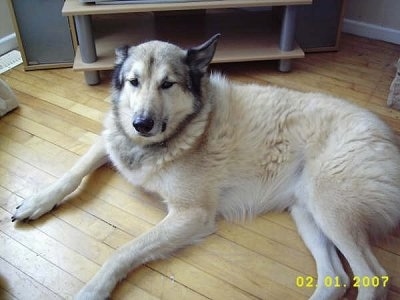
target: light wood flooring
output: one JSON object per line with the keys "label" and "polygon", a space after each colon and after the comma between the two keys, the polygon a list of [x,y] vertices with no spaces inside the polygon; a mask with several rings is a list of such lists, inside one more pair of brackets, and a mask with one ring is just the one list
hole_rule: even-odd
{"label": "light wood flooring", "polygon": [[[72,196],[69,202],[36,221],[27,223],[11,223],[10,218],[17,204],[59,177],[85,152],[101,131],[103,116],[110,106],[108,74],[100,85],[92,87],[85,85],[82,74],[65,69],[24,72],[21,66],[0,76],[13,88],[20,102],[20,108],[0,119],[0,299],[48,299],[71,298],[93,275],[116,248],[147,230],[163,218],[165,212],[156,200],[135,190],[109,166],[101,168],[86,180],[79,193]],[[218,232],[199,244],[180,251],[168,259],[147,264],[132,273],[113,293],[113,299],[305,299],[312,294],[313,288],[296,288],[296,277],[316,274],[314,262],[297,233],[294,224],[287,213],[266,215],[244,224],[231,224],[221,220]],[[395,73],[394,65],[400,54],[400,46],[347,35],[343,35],[339,52],[311,54],[294,62],[292,72],[286,74],[276,71],[276,62],[263,62],[212,66],[239,81],[279,85],[305,91],[321,91],[348,99],[377,113],[400,134],[400,112],[386,108],[386,99],[390,83]],[[400,299],[400,228],[385,241],[377,243],[374,250],[378,258],[389,273],[392,283],[389,299]],[[353,288],[347,295],[352,300],[356,292]]]}

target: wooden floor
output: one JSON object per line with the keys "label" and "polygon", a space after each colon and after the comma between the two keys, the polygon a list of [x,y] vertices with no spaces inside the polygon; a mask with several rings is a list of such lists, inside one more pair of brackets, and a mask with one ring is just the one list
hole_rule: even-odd
{"label": "wooden floor", "polygon": [[[165,213],[157,201],[133,189],[110,167],[103,167],[87,179],[81,191],[56,210],[36,221],[25,224],[11,223],[10,218],[17,204],[59,177],[85,152],[101,131],[103,115],[109,108],[109,82],[106,78],[101,85],[93,87],[85,86],[82,73],[75,73],[70,69],[25,72],[19,67],[0,76],[15,90],[21,108],[0,119],[0,299],[48,299],[71,298],[93,275],[116,248],[147,230],[164,217]],[[305,299],[312,294],[313,288],[296,288],[296,277],[316,274],[313,260],[303,244],[290,217],[286,214],[268,214],[246,224],[230,224],[221,220],[218,232],[200,244],[180,251],[169,259],[148,264],[133,272],[114,292],[113,299]],[[386,99],[390,83],[395,73],[394,65],[400,55],[400,46],[344,35],[339,53],[308,54],[305,59],[295,61],[292,72],[287,74],[276,72],[276,62],[263,62],[212,66],[235,79],[247,82],[269,83],[306,91],[320,91],[343,97],[368,108],[378,114],[400,134],[400,112],[386,108]],[[392,283],[389,299],[400,299],[400,228],[384,242],[377,243],[374,250],[378,258],[389,273]],[[352,289],[348,296],[353,299],[356,291]]]}

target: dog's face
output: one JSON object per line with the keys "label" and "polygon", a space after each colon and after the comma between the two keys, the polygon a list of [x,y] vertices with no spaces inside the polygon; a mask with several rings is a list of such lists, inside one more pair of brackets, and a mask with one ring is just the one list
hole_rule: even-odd
{"label": "dog's face", "polygon": [[113,111],[119,125],[126,135],[137,143],[142,144],[148,144],[161,142],[167,139],[193,118],[202,109],[201,90],[201,82],[215,51],[218,35],[214,37],[201,46],[187,50],[182,49],[174,45],[158,41],[152,41],[132,47],[123,47],[116,50],[116,65],[113,80]]}

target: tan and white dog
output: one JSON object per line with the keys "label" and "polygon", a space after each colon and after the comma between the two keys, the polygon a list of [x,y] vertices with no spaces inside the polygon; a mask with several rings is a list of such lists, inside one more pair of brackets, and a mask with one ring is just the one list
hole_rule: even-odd
{"label": "tan and white dog", "polygon": [[[209,75],[207,69],[215,51],[218,34],[200,46],[186,50],[165,42],[153,41],[136,46],[117,49],[113,86],[112,108],[105,122],[105,128],[101,138],[64,176],[38,194],[24,201],[17,209],[12,220],[34,219],[49,211],[77,188],[85,175],[110,160],[123,175],[134,185],[159,194],[167,204],[168,214],[158,225],[120,249],[106,262],[92,280],[85,285],[78,295],[78,299],[107,299],[116,285],[129,271],[149,261],[165,257],[180,248],[198,241],[216,231],[216,217],[220,215],[231,220],[243,220],[271,210],[289,210],[297,225],[299,232],[315,259],[318,273],[318,285],[311,299],[339,299],[347,288],[327,287],[323,282],[328,276],[338,278],[347,287],[352,280],[346,273],[337,254],[337,248],[346,257],[354,275],[384,280],[388,276],[371,251],[369,239],[383,236],[400,223],[400,151],[395,142],[397,138],[388,127],[372,113],[336,98],[318,93],[303,93],[276,87],[233,83],[217,74]],[[359,287],[357,300],[385,299],[387,291],[387,284],[379,284],[375,287]]]}

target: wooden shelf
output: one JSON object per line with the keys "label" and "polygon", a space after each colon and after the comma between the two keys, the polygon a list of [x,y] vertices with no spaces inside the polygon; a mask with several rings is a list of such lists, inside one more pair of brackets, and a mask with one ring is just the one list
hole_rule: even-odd
{"label": "wooden shelf", "polygon": [[78,0],[67,0],[62,10],[63,15],[73,16],[78,15],[112,14],[118,13],[141,12],[146,12],[180,10],[212,9],[236,8],[245,7],[281,6],[292,5],[301,5],[312,4],[312,0],[243,0],[221,0],[193,2],[175,3],[138,4],[107,5],[83,4]]}
{"label": "wooden shelf", "polygon": [[125,44],[134,45],[146,41],[156,39],[165,40],[185,48],[194,46],[210,37],[216,33],[222,33],[215,57],[213,62],[232,62],[300,58],[304,57],[304,53],[297,45],[293,51],[280,51],[279,46],[279,26],[276,26],[272,16],[267,11],[257,12],[227,9],[229,10],[216,10],[201,14],[173,13],[166,15],[160,15],[152,13],[123,14],[116,16],[94,16],[93,24],[98,60],[93,63],[87,64],[82,62],[79,46],[74,63],[74,70],[81,71],[110,70],[114,68],[114,49]]}
{"label": "wooden shelf", "polygon": [[[73,69],[85,72],[85,81],[92,86],[100,81],[99,70],[111,70],[114,65],[114,49],[123,45],[134,45],[147,41],[156,39],[171,42],[184,48],[188,48],[196,45],[217,33],[222,34],[213,62],[232,62],[266,60],[280,60],[279,70],[283,72],[290,71],[291,59],[304,57],[304,53],[298,45],[294,45],[295,19],[296,6],[312,4],[312,0],[223,0],[146,4],[104,5],[84,4],[77,0],[65,0],[62,11],[63,15],[75,17],[80,46],[77,50]],[[271,17],[265,14],[267,9],[252,9],[273,6],[284,6],[284,16],[278,27],[274,24]],[[83,63],[81,52],[85,54],[85,60],[93,63]],[[292,49],[289,51],[281,51],[280,46],[284,49]]]}

